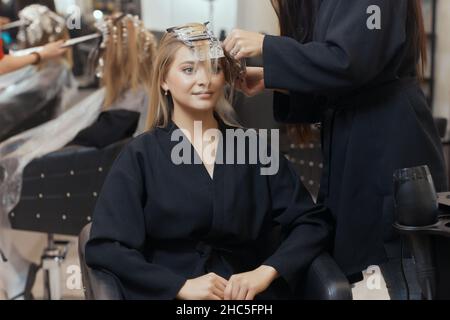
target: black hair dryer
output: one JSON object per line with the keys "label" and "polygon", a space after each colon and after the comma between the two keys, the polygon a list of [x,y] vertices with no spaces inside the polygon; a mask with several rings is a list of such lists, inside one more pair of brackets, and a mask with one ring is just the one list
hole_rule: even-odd
{"label": "black hair dryer", "polygon": [[394,199],[397,224],[407,230],[402,232],[407,238],[415,260],[417,275],[419,283],[422,289],[423,296],[428,300],[433,300],[436,292],[436,274],[435,261],[433,251],[434,249],[431,236],[418,232],[415,228],[431,226],[438,222],[439,208],[437,195],[429,168],[426,166],[397,170],[394,175]]}

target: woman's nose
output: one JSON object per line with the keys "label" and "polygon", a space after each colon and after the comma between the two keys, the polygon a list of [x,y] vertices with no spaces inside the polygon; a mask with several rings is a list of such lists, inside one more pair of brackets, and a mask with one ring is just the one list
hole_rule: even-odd
{"label": "woman's nose", "polygon": [[210,85],[211,81],[211,72],[208,72],[205,67],[200,67],[197,73],[197,82],[199,85],[208,86]]}

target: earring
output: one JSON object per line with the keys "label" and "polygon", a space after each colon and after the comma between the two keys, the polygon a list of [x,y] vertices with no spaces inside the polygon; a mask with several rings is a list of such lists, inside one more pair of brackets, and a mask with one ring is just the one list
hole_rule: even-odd
{"label": "earring", "polygon": [[165,91],[165,96],[168,96],[168,90]]}

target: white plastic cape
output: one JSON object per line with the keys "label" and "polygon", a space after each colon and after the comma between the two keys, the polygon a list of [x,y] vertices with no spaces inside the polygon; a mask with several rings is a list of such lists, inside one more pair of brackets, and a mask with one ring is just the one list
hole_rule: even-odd
{"label": "white plastic cape", "polygon": [[[57,118],[40,126],[18,135],[0,144],[0,247],[8,257],[8,240],[1,236],[1,228],[9,228],[8,215],[20,201],[22,186],[22,176],[24,168],[32,161],[64,147],[76,137],[79,132],[95,122],[102,110],[105,96],[105,89],[99,89]],[[109,110],[124,109],[141,113],[141,120],[136,135],[144,132],[148,98],[145,90],[129,91],[117,102]]]}
{"label": "white plastic cape", "polygon": [[56,119],[18,135],[0,144],[0,219],[6,219],[6,215],[17,205],[20,199],[21,191],[23,169],[33,160],[40,157],[62,148],[75,138],[80,131],[93,123],[97,118],[101,110],[104,99],[104,90],[98,90]]}
{"label": "white plastic cape", "polygon": [[77,83],[68,67],[62,63],[52,63],[46,65],[40,70],[34,67],[24,69],[10,75],[0,77],[0,86],[4,86],[0,91],[0,142],[10,135],[7,135],[15,129],[17,125],[23,122],[28,121],[43,111],[50,112],[51,116],[55,117],[67,110],[78,92]]}
{"label": "white plastic cape", "polygon": [[31,66],[27,66],[16,71],[2,75],[0,77],[0,95],[3,90],[24,80],[32,75],[36,72],[36,67]]}

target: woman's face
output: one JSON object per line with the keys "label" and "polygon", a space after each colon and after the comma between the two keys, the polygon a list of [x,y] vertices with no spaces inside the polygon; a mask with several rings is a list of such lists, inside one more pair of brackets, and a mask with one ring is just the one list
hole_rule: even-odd
{"label": "woman's face", "polygon": [[194,54],[188,47],[183,45],[177,51],[172,64],[169,69],[165,80],[162,86],[163,90],[170,92],[174,102],[175,108],[186,108],[198,111],[209,111],[214,110],[219,100],[224,94],[225,79],[223,71],[219,64],[218,69],[209,71],[208,66],[209,61],[205,62],[196,61]]}

